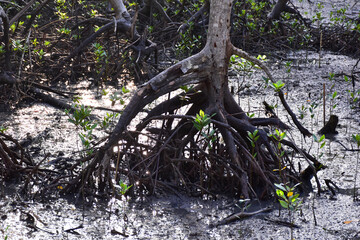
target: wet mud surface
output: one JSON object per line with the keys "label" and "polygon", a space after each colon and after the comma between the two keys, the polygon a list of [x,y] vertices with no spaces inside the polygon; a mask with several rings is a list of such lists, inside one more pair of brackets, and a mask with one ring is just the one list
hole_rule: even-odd
{"label": "wet mud surface", "polygon": [[[289,221],[287,211],[281,209],[280,214],[276,203],[253,203],[247,211],[255,210],[270,205],[275,209],[270,213],[265,213],[226,225],[210,227],[234,212],[240,211],[236,199],[203,200],[182,195],[178,196],[169,194],[146,198],[142,200],[134,199],[113,199],[110,203],[96,202],[91,206],[83,206],[72,201],[59,197],[46,201],[28,201],[21,198],[15,183],[2,183],[0,206],[1,227],[0,235],[9,239],[178,239],[290,239],[290,228],[273,221]],[[312,182],[316,192],[303,197],[302,214],[296,213],[294,234],[295,239],[360,239],[360,201],[353,201],[355,172],[357,152],[345,150],[343,146],[355,149],[355,144],[351,139],[351,135],[360,133],[360,117],[359,106],[349,104],[350,99],[347,91],[352,89],[351,82],[345,82],[342,75],[337,75],[330,82],[329,73],[339,74],[350,72],[357,59],[327,53],[322,56],[320,69],[318,63],[318,53],[307,53],[308,61],[300,60],[305,58],[304,51],[288,54],[285,60],[269,60],[267,64],[272,68],[276,78],[286,83],[287,100],[298,117],[302,108],[304,116],[301,122],[314,133],[322,127],[323,108],[322,103],[323,84],[326,86],[326,116],[329,117],[329,100],[332,92],[337,90],[338,96],[333,104],[338,104],[331,112],[339,116],[338,134],[332,140],[328,140],[320,160],[327,168],[318,173],[324,192],[317,196],[315,182]],[[76,130],[67,120],[65,113],[43,104],[34,103],[29,106],[16,110],[13,114],[1,113],[1,125],[8,127],[7,133],[21,139],[32,138],[32,143],[28,147],[29,152],[40,161],[46,154],[51,154],[43,165],[49,167],[59,156],[70,158],[82,148]],[[242,108],[258,116],[264,116],[262,103],[265,99],[270,105],[280,105],[275,110],[283,121],[290,124],[279,101],[270,87],[265,88],[261,72],[255,71],[242,82],[242,76],[233,76],[232,83],[241,96],[238,100]],[[294,126],[288,134],[302,147],[316,156],[317,147],[310,137],[303,140]],[[336,196],[332,196],[324,183],[324,179],[331,179],[340,189]],[[313,110],[313,119],[308,109],[314,101],[320,106]],[[286,66],[285,61],[293,61],[290,72]],[[96,94],[88,93],[87,98],[94,99]],[[104,101],[96,104],[111,104]],[[360,195],[358,187],[355,194]]]}
{"label": "wet mud surface", "polygon": [[[91,206],[85,206],[70,199],[54,196],[49,200],[30,201],[22,198],[16,183],[0,183],[0,239],[46,239],[290,239],[290,228],[273,221],[289,221],[287,211],[278,209],[278,205],[274,202],[261,203],[253,202],[247,211],[252,211],[267,206],[273,206],[273,211],[225,225],[210,227],[215,223],[242,209],[235,205],[239,201],[220,197],[216,200],[206,200],[180,195],[167,194],[141,199],[114,199],[109,202],[96,202]],[[359,105],[350,104],[351,98],[348,91],[359,90],[359,81],[354,90],[351,82],[344,82],[344,74],[350,74],[357,60],[350,57],[328,53],[304,52],[289,53],[281,59],[270,59],[267,63],[277,80],[282,80],[285,84],[286,99],[297,116],[304,115],[301,121],[311,132],[316,133],[323,125],[323,87],[325,83],[326,99],[326,118],[330,116],[330,107],[336,105],[331,112],[339,116],[338,134],[332,139],[326,139],[326,145],[321,151],[323,155],[320,160],[327,168],[317,173],[324,191],[318,196],[315,182],[312,182],[315,192],[302,197],[301,213],[295,213],[295,224],[300,228],[294,228],[294,239],[360,239],[360,201],[353,201],[357,152],[345,150],[344,146],[350,149],[357,147],[351,139],[352,134],[360,134],[360,116]],[[48,155],[43,167],[56,168],[55,163],[59,158],[72,160],[82,149],[76,128],[68,122],[66,114],[45,104],[34,103],[17,109],[12,112],[0,112],[0,125],[8,128],[6,133],[22,140],[31,139],[27,149],[34,159],[39,161]],[[316,145],[311,138],[303,139],[286,115],[278,99],[270,87],[265,88],[265,83],[262,79],[263,72],[255,71],[244,78],[241,74],[232,76],[231,82],[237,95],[237,99],[242,108],[257,117],[264,116],[262,102],[266,100],[269,104],[280,106],[274,110],[281,119],[292,127],[288,134],[298,145],[314,155],[318,154]],[[98,94],[77,86],[77,90],[87,105],[111,107],[111,103],[108,99],[96,100]],[[354,5],[355,1],[332,1],[337,7],[347,5],[349,9],[349,14],[358,14],[360,3]],[[325,179],[331,179],[340,189],[334,197],[324,183]],[[309,15],[317,11],[315,7],[304,1],[301,11],[307,10]],[[360,181],[358,177],[356,184],[355,194],[360,195]],[[335,90],[339,93],[333,102],[329,101]],[[332,7],[327,1],[323,1],[326,11]],[[329,81],[329,73],[335,73],[333,80]],[[95,114],[103,115],[103,112],[95,111]]]}

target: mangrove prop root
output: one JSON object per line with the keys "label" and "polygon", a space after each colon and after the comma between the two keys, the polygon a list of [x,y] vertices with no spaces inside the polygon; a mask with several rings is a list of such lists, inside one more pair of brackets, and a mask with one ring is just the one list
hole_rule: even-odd
{"label": "mangrove prop root", "polygon": [[[280,128],[289,128],[279,120],[256,119],[251,120],[236,103],[229,92],[227,82],[227,65],[222,65],[221,59],[228,63],[227,57],[236,54],[260,66],[266,73],[272,82],[276,82],[265,65],[245,52],[232,46],[230,42],[218,41],[217,37],[222,34],[212,34],[214,30],[209,31],[208,43],[202,51],[175,64],[162,72],[138,88],[127,106],[124,110],[108,141],[96,152],[95,156],[83,170],[66,187],[64,191],[79,191],[94,185],[94,176],[103,179],[109,175],[114,157],[113,146],[125,145],[127,153],[132,155],[129,159],[124,158],[119,161],[127,162],[132,181],[136,181],[139,191],[150,193],[155,192],[156,182],[165,181],[173,182],[179,187],[191,193],[204,192],[226,192],[230,194],[247,198],[269,196],[274,189],[271,181],[281,182],[282,177],[274,173],[273,169],[278,169],[281,161],[275,151],[277,144],[269,140],[266,133],[256,126],[269,125],[274,125]],[[159,97],[178,89],[182,86],[195,83],[198,94],[191,93],[178,96],[190,98],[192,119],[187,120],[183,117],[179,122],[175,122],[176,115],[171,115],[183,106],[188,104],[183,101],[175,98],[166,101],[153,109],[140,123],[137,127],[137,134],[130,138],[125,134],[129,124],[144,108]],[[215,114],[209,126],[215,131],[196,129],[192,125],[199,108],[209,115]],[[285,108],[295,124],[305,136],[311,134],[297,120],[295,115],[286,103],[280,90],[279,96]],[[248,132],[253,132],[259,130],[259,139],[253,147],[248,140]],[[152,127],[160,122],[155,119],[169,114],[169,119],[161,119],[161,127],[157,126],[158,131],[146,132],[146,126]],[[216,28],[219,15],[216,15],[209,26]],[[230,7],[214,0],[215,7],[222,8]],[[284,170],[283,176],[294,174],[289,170]],[[147,137],[146,141],[140,139],[139,134]],[[121,152],[121,156],[126,156],[125,152]],[[224,57],[213,57],[220,54]]]}

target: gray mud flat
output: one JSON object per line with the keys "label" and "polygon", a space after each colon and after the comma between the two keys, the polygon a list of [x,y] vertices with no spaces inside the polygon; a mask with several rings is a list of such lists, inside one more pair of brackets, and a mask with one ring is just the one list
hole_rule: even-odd
{"label": "gray mud flat", "polygon": [[[275,203],[264,203],[264,207],[269,205],[274,207],[273,211],[225,225],[210,227],[239,209],[235,205],[236,199],[205,200],[183,196],[167,195],[147,198],[142,201],[135,199],[112,200],[108,203],[96,202],[91,206],[85,207],[60,197],[49,201],[24,201],[17,192],[16,184],[5,186],[1,181],[0,186],[0,239],[102,239],[262,239],[290,239],[290,228],[273,222],[277,220],[288,221],[287,211],[283,210],[279,211]],[[326,87],[326,117],[330,114],[330,95],[335,91],[339,92],[334,104],[338,105],[331,112],[338,115],[340,119],[335,139],[328,140],[320,160],[327,168],[317,173],[324,191],[319,195],[315,192],[303,197],[302,211],[295,214],[295,224],[300,227],[294,229],[294,239],[360,239],[360,201],[353,201],[355,172],[357,153],[352,151],[346,151],[339,142],[348,148],[354,148],[355,144],[351,139],[352,134],[360,134],[360,117],[359,104],[350,109],[348,90],[352,89],[350,82],[345,82],[341,73],[349,74],[357,59],[329,53],[295,52],[287,55],[283,61],[269,61],[267,66],[271,67],[276,79],[286,83],[287,101],[298,117],[303,109],[304,118],[300,121],[315,134],[322,126],[322,93],[324,83]],[[69,124],[65,113],[42,104],[32,104],[11,114],[0,112],[0,125],[8,127],[7,133],[17,139],[34,138],[28,150],[37,161],[50,152],[49,161],[44,163],[44,167],[49,166],[58,156],[71,157],[76,152],[82,150],[75,127]],[[242,83],[242,76],[232,79],[232,83],[239,94],[238,101],[242,108],[258,116],[264,116],[262,103],[264,99],[273,105],[280,104],[276,111],[284,122],[288,122],[280,103],[270,88],[264,88],[263,73],[255,72]],[[332,9],[331,3],[337,8],[346,7],[350,16],[358,15],[360,8],[360,1],[322,1],[324,16]],[[298,145],[306,149],[312,154],[317,155],[317,145],[310,139],[303,140],[294,126],[287,136],[295,139]],[[308,12],[308,18],[318,11],[316,5],[304,0],[301,4],[296,1],[302,13]],[[340,189],[336,196],[332,196],[324,183],[324,179],[331,179]],[[85,98],[93,105],[98,104],[95,100],[95,94],[90,92]],[[309,109],[313,103],[318,104],[312,119]],[[360,181],[358,176],[356,184],[355,195],[360,195]],[[285,66],[285,61],[292,61],[290,73]],[[338,74],[331,83],[329,80],[329,73]],[[254,210],[259,207],[255,201],[249,209]],[[356,89],[359,89],[359,82],[356,82]],[[313,183],[315,191],[317,186]]]}
{"label": "gray mud flat", "polygon": [[[16,192],[16,187],[6,186],[1,190],[0,207],[0,238],[17,239],[290,239],[290,228],[273,222],[277,220],[288,221],[287,211],[281,209],[280,214],[275,203],[267,203],[263,206],[273,206],[274,210],[270,213],[265,213],[232,223],[215,227],[210,227],[240,208],[235,207],[236,199],[203,200],[184,196],[167,195],[147,198],[143,201],[132,199],[113,200],[108,203],[95,202],[92,206],[83,207],[65,199],[61,198],[42,203],[22,200]],[[323,189],[327,190],[324,179],[330,179],[340,188],[340,192],[333,197],[328,190],[319,195],[315,193],[303,197],[302,211],[295,214],[295,224],[300,227],[294,229],[294,239],[360,239],[360,201],[353,201],[356,158],[356,152],[345,150],[338,142],[349,148],[355,147],[355,143],[351,141],[352,134],[360,134],[360,117],[359,106],[350,109],[348,93],[351,83],[346,83],[341,75],[336,76],[331,83],[328,78],[330,72],[337,74],[349,72],[357,59],[328,53],[322,55],[322,65],[319,69],[317,61],[319,57],[317,53],[310,53],[305,65],[303,52],[295,52],[286,57],[293,62],[291,72],[287,72],[284,62],[270,60],[267,65],[272,66],[275,77],[286,83],[287,100],[298,116],[303,105],[306,109],[302,121],[305,126],[315,132],[322,127],[322,98],[323,84],[326,84],[326,115],[329,116],[329,96],[332,91],[338,91],[337,107],[331,110],[340,117],[338,133],[333,140],[328,140],[325,148],[321,150],[324,154],[319,160],[328,167],[318,173]],[[82,148],[73,143],[79,141],[76,131],[68,122],[64,113],[42,104],[36,104],[17,110],[10,116],[1,112],[0,124],[8,127],[7,133],[22,139],[30,136],[37,138],[28,149],[36,158],[41,159],[47,153],[51,153],[47,165],[59,155],[70,157],[73,152]],[[263,73],[255,72],[242,85],[238,83],[243,77],[231,79],[234,86],[241,86],[239,102],[243,109],[261,116],[263,112],[261,102],[265,100],[274,105],[278,102],[273,90],[264,87],[264,82],[260,79]],[[297,144],[316,156],[317,152],[316,143],[312,143],[312,139],[301,139],[295,127],[287,134],[296,140]],[[312,119],[308,109],[313,102],[319,104]],[[278,116],[285,117],[284,111],[279,102]],[[249,210],[259,209],[258,203],[253,203]],[[360,195],[360,191],[357,187],[355,194]],[[356,185],[360,186],[359,176]],[[283,121],[288,122],[286,116]]]}

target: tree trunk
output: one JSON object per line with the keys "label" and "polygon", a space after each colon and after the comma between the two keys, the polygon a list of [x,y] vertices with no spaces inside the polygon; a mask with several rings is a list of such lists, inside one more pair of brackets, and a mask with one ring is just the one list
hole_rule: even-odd
{"label": "tree trunk", "polygon": [[287,0],[278,0],[274,7],[273,8],[271,12],[268,16],[268,17],[270,20],[275,19],[279,19],[281,12],[283,12],[285,10],[287,2],[289,1]]}
{"label": "tree trunk", "polygon": [[118,20],[123,18],[124,19],[127,21],[129,21],[131,20],[130,15],[127,10],[122,0],[109,0],[109,1],[115,12],[116,19]]}

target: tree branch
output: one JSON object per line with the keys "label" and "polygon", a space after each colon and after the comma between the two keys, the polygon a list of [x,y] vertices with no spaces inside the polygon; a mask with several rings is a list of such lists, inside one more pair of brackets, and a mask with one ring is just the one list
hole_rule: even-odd
{"label": "tree branch", "polygon": [[[246,52],[233,46],[232,47],[232,53],[238,55],[238,56],[243,58],[254,63],[260,67],[266,74],[272,83],[276,83],[276,82],[270,71],[266,66],[264,66],[266,65],[256,58],[252,56],[251,56]],[[281,89],[277,92],[279,93],[279,97],[284,107],[288,113],[291,117],[294,123],[298,128],[303,135],[306,136],[312,136],[312,134],[304,127],[302,125],[298,120],[296,116],[292,111],[290,107],[287,103],[284,97],[284,94]]]}
{"label": "tree branch", "polygon": [[0,17],[3,23],[4,33],[3,40],[5,47],[5,65],[4,70],[6,71],[10,71],[10,58],[9,39],[9,26],[10,26],[8,17],[1,6],[0,7]]}

